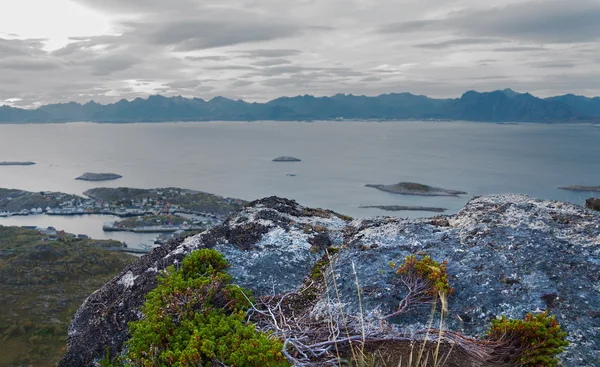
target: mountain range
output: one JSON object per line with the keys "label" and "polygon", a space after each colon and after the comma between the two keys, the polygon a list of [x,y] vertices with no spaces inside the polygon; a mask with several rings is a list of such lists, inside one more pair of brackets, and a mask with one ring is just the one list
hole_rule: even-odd
{"label": "mountain range", "polygon": [[279,98],[265,103],[252,103],[220,97],[206,101],[200,98],[168,97],[154,95],[145,99],[139,98],[129,101],[124,99],[112,104],[102,105],[93,101],[83,104],[73,102],[61,104],[48,104],[35,109],[23,109],[0,105],[0,123],[40,123],[89,121],[118,123],[143,122],[230,120],[234,121],[277,120],[316,120],[341,118],[348,119],[433,119],[500,122],[600,122],[600,97],[591,98],[570,94],[547,98],[539,98],[527,93],[518,93],[510,89],[488,92],[469,91],[455,99],[436,99],[409,93],[392,93],[374,97],[339,94],[329,97],[316,97],[309,95]]}

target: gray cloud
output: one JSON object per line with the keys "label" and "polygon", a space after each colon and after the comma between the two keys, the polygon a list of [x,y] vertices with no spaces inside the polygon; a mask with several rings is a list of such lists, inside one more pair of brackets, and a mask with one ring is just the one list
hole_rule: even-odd
{"label": "gray cloud", "polygon": [[544,47],[533,47],[521,46],[517,46],[515,47],[505,47],[497,48],[493,49],[493,51],[498,52],[528,52],[545,51],[548,49]]}
{"label": "gray cloud", "polygon": [[423,48],[428,49],[440,49],[449,48],[457,46],[482,45],[487,45],[497,43],[501,43],[505,41],[501,39],[477,38],[459,38],[461,39],[456,39],[439,42],[433,43],[424,43],[415,45],[415,47]]}
{"label": "gray cloud", "polygon": [[199,80],[178,80],[180,81],[175,81],[165,84],[168,87],[174,89],[192,89],[197,87],[201,85],[201,81]]}
{"label": "gray cloud", "polygon": [[15,57],[16,58],[11,58],[0,60],[0,70],[5,69],[20,71],[32,71],[41,72],[55,70],[61,68],[61,65],[57,62],[49,60],[44,59]]}
{"label": "gray cloud", "polygon": [[268,59],[259,61],[253,63],[253,65],[260,66],[273,66],[286,64],[290,64],[292,62],[291,61],[284,59]]}
{"label": "gray cloud", "polygon": [[231,85],[235,87],[244,87],[249,86],[254,84],[254,82],[246,80],[236,80],[238,81],[234,81]]}
{"label": "gray cloud", "polygon": [[576,66],[577,64],[573,62],[550,61],[549,61],[544,61],[546,62],[535,62],[527,64],[530,66],[545,68],[557,68],[561,69],[568,68],[572,68]]}
{"label": "gray cloud", "polygon": [[169,23],[128,23],[127,25],[135,29],[135,34],[153,44],[169,46],[177,51],[189,51],[228,46],[247,43],[266,41],[290,37],[300,33],[301,29],[298,25],[287,23],[258,21],[219,21],[199,19],[180,21]]}
{"label": "gray cloud", "polygon": [[370,77],[366,77],[362,79],[361,80],[361,81],[366,82],[372,82],[379,81],[382,79],[376,76],[368,76]]}
{"label": "gray cloud", "polygon": [[44,40],[42,39],[8,39],[0,38],[0,57],[14,56],[33,55],[31,56],[43,54]]}
{"label": "gray cloud", "polygon": [[229,60],[229,58],[224,56],[219,56],[216,55],[212,56],[186,56],[185,58],[186,60],[195,61],[224,61]]}
{"label": "gray cloud", "polygon": [[112,74],[112,73],[128,69],[142,61],[139,58],[128,55],[112,55],[99,58],[93,61],[92,68],[94,75],[103,76]]}
{"label": "gray cloud", "polygon": [[458,35],[465,35],[481,37],[498,37],[522,41],[550,43],[577,42],[588,42],[597,41],[600,33],[600,4],[593,0],[572,0],[568,1],[555,0],[524,1],[503,6],[498,6],[486,9],[474,10],[467,9],[451,13],[445,18],[410,21],[389,24],[380,28],[381,33],[401,33],[423,31],[448,31]]}
{"label": "gray cloud", "polygon": [[231,65],[221,64],[219,65],[204,67],[204,69],[211,70],[240,70],[244,71],[255,70],[258,68],[252,66],[244,65]]}
{"label": "gray cloud", "polygon": [[299,55],[302,51],[295,49],[257,49],[255,50],[244,51],[238,52],[248,57],[257,58],[266,57],[264,58],[269,58],[273,57],[276,58]]}

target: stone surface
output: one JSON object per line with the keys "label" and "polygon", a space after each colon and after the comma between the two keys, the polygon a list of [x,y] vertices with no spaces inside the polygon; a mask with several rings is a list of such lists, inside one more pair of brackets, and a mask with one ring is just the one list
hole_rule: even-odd
{"label": "stone surface", "polygon": [[593,210],[600,211],[600,198],[590,198],[586,200],[586,207]]}
{"label": "stone surface", "polygon": [[[495,195],[472,199],[457,215],[413,220],[380,217],[353,221],[329,211],[305,208],[292,201],[273,197],[251,203],[220,226],[191,238],[175,241],[143,257],[87,299],[75,316],[69,330],[69,349],[60,366],[85,366],[102,357],[108,345],[118,354],[128,337],[127,323],[142,316],[139,311],[146,293],[155,286],[157,273],[168,265],[179,264],[186,254],[201,247],[217,248],[232,264],[230,271],[237,283],[252,288],[258,295],[286,292],[297,289],[329,246],[341,247],[332,264],[341,301],[350,315],[358,315],[359,309],[353,263],[363,296],[363,313],[369,319],[393,311],[402,295],[397,277],[389,266],[389,261],[400,263],[409,254],[429,254],[435,261],[447,260],[450,281],[456,292],[449,298],[448,328],[473,336],[480,336],[488,326],[491,319],[501,314],[520,319],[529,311],[549,310],[569,333],[570,347],[560,358],[564,366],[594,366],[600,363],[600,214],[572,204],[538,200],[522,195]],[[425,308],[390,320],[395,326],[408,332],[422,328],[427,321],[429,309]],[[322,296],[313,313],[317,313],[327,298]]]}

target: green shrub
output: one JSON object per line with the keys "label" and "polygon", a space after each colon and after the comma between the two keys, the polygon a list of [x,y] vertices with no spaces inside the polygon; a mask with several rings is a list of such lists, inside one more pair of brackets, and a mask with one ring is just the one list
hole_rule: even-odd
{"label": "green shrub", "polygon": [[556,366],[558,362],[556,355],[560,354],[569,343],[566,339],[567,333],[562,331],[554,316],[549,317],[547,312],[536,315],[531,313],[527,314],[523,320],[508,319],[504,316],[500,319],[494,319],[487,334],[490,340],[497,341],[506,342],[516,349],[516,355],[511,362],[526,367]]}
{"label": "green shrub", "polygon": [[194,252],[184,259],[181,269],[177,270],[172,266],[168,267],[166,273],[159,277],[159,285],[147,295],[146,301],[142,308],[144,318],[129,324],[132,337],[127,343],[128,351],[121,364],[129,366],[212,366],[217,362],[233,367],[277,367],[290,365],[282,354],[282,342],[265,333],[258,332],[253,324],[245,322],[246,314],[245,310],[250,306],[251,292],[231,283],[233,278],[225,271],[229,265],[221,254],[214,250],[203,249]]}

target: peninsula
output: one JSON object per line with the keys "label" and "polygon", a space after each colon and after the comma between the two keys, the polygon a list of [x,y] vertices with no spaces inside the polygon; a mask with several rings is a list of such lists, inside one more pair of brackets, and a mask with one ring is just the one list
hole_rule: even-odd
{"label": "peninsula", "polygon": [[559,187],[559,189],[571,191],[575,191],[594,192],[600,192],[600,186],[588,186],[576,185],[572,185],[574,186]]}
{"label": "peninsula", "polygon": [[358,208],[372,208],[379,209],[387,211],[420,211],[437,212],[441,213],[446,211],[448,209],[435,207],[413,206],[409,206],[387,205],[362,205]]}
{"label": "peninsula", "polygon": [[274,162],[301,162],[301,159],[300,159],[293,157],[285,156],[281,156],[271,160]]}
{"label": "peninsula", "polygon": [[122,178],[122,176],[117,174],[111,173],[90,173],[88,172],[76,178],[76,180],[91,181],[102,181],[115,180],[121,178]]}
{"label": "peninsula", "polygon": [[0,188],[0,217],[8,217],[17,215],[45,214],[62,216],[96,214],[104,214],[122,217],[183,213],[201,216],[217,220],[221,220],[228,215],[242,208],[245,203],[243,200],[223,197],[207,193],[177,188],[147,189],[122,188],[97,188],[88,190],[84,192],[85,197],[57,192],[44,191],[40,192],[31,192],[15,189],[6,189]]}
{"label": "peninsula", "polygon": [[2,161],[4,162],[0,162],[0,166],[28,166],[37,164],[35,162],[27,161],[22,162],[12,161]]}
{"label": "peninsula", "polygon": [[400,182],[400,183],[391,185],[369,184],[364,186],[374,188],[379,190],[396,194],[424,196],[457,196],[467,194],[466,192],[439,188],[417,183],[409,182]]}

